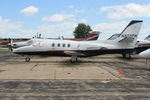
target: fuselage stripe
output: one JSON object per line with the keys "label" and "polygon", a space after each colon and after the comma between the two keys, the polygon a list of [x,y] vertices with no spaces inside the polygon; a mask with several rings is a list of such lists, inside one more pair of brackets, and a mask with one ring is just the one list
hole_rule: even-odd
{"label": "fuselage stripe", "polygon": [[78,50],[48,50],[48,52],[56,52],[59,51],[57,52],[62,51],[80,51]]}

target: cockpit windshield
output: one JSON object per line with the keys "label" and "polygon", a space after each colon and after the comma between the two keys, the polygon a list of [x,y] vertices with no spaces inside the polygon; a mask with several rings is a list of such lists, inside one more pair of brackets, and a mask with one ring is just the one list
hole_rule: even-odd
{"label": "cockpit windshield", "polygon": [[44,45],[43,41],[38,41],[40,40],[36,41],[33,41],[32,45],[35,47],[40,47]]}
{"label": "cockpit windshield", "polygon": [[28,40],[27,43],[29,45],[31,45],[33,42],[33,40]]}

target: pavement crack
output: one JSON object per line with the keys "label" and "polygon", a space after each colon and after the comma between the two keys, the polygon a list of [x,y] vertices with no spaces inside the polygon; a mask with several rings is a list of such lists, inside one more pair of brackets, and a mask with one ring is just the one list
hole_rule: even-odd
{"label": "pavement crack", "polygon": [[38,64],[36,64],[29,70],[32,71],[33,71],[34,68],[38,66]]}

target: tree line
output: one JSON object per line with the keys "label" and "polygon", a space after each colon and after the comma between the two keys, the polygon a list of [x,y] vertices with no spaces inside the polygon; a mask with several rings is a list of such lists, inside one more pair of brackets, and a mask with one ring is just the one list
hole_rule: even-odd
{"label": "tree line", "polygon": [[90,31],[92,31],[91,27],[90,26],[83,23],[79,23],[77,27],[74,28],[76,29],[72,32],[75,34],[73,34],[75,38],[86,38]]}

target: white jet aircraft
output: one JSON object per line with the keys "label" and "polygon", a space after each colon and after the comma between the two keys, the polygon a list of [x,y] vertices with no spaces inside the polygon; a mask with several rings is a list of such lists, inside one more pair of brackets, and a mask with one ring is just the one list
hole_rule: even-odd
{"label": "white jet aircraft", "polygon": [[81,41],[63,40],[58,40],[40,39],[31,40],[30,45],[17,48],[13,50],[13,53],[24,55],[27,55],[26,60],[28,63],[30,60],[29,55],[38,55],[57,56],[71,56],[71,62],[76,62],[78,57],[87,57],[99,55],[104,54],[128,54],[132,53],[134,49],[137,46],[135,46],[139,32],[140,32],[141,25],[143,21],[137,20],[132,20],[127,26],[121,33],[118,37],[112,40],[100,41]]}

